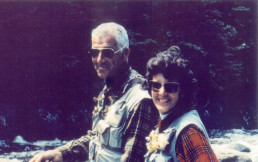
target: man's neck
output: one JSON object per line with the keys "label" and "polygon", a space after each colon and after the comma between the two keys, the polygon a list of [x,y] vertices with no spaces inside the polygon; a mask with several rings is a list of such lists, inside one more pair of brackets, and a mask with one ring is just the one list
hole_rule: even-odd
{"label": "man's neck", "polygon": [[113,88],[114,86],[116,87],[120,87],[123,83],[124,82],[126,81],[129,70],[129,66],[130,68],[129,64],[126,64],[123,66],[113,75],[104,80],[104,82],[107,86],[109,88]]}

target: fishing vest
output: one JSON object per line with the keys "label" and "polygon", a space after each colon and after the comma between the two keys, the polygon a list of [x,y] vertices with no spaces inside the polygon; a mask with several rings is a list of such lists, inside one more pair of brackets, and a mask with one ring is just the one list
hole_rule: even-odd
{"label": "fishing vest", "polygon": [[[113,104],[109,108],[106,116],[104,119],[100,119],[99,113],[96,113],[93,117],[92,131],[89,133],[93,134],[91,137],[90,143],[89,156],[89,160],[93,162],[94,161],[101,162],[108,161],[113,162],[120,161],[122,155],[124,151],[122,147],[122,139],[124,131],[126,127],[125,123],[130,112],[142,99],[146,98],[150,98],[150,97],[147,91],[141,89],[141,84],[137,84],[132,87],[119,99]],[[103,109],[100,103],[96,106],[100,106],[100,110]]]}
{"label": "fishing vest", "polygon": [[[163,133],[165,134],[168,140],[168,147],[165,147],[168,149],[162,150],[157,150],[153,152],[147,152],[145,155],[145,162],[166,162],[170,161],[174,162],[178,162],[178,160],[176,156],[175,148],[177,139],[180,133],[183,129],[189,125],[193,124],[197,126],[204,134],[208,141],[209,143],[209,139],[208,134],[201,120],[197,111],[196,110],[192,110],[184,114],[171,123],[167,129],[162,132]],[[156,135],[157,134],[159,133],[158,128],[155,131]]]}

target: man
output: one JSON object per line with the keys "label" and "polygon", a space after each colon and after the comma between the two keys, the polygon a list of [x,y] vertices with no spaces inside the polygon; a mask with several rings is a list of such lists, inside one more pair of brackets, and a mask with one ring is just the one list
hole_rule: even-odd
{"label": "man", "polygon": [[142,76],[130,67],[128,63],[129,52],[130,53],[128,36],[126,30],[120,25],[112,22],[110,23],[105,23],[100,25],[92,31],[92,47],[89,53],[92,58],[93,65],[97,73],[98,77],[104,79],[105,86],[96,99],[97,104],[94,109],[92,120],[92,130],[88,131],[87,135],[81,137],[81,138],[69,142],[65,145],[52,150],[41,153],[32,158],[29,162],[52,161],[56,162],[65,161],[73,162],[76,161],[83,161],[87,160],[92,161],[143,161],[143,156],[146,151],[145,138],[149,133],[154,124],[155,126],[154,114],[150,108],[139,103],[146,98],[150,98],[147,92],[141,89],[141,85],[143,80]]}

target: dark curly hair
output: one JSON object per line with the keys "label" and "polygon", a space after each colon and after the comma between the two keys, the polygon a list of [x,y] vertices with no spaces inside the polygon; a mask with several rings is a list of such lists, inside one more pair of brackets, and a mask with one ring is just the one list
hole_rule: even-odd
{"label": "dark curly hair", "polygon": [[179,103],[185,105],[185,104],[189,105],[193,105],[194,98],[194,84],[196,83],[196,79],[193,78],[193,73],[191,69],[189,68],[188,64],[188,60],[184,59],[181,55],[180,52],[180,48],[177,46],[172,46],[167,50],[159,53],[154,57],[153,57],[149,60],[147,64],[146,81],[143,86],[144,88],[148,90],[151,95],[151,89],[149,86],[149,81],[152,80],[153,76],[159,73],[163,74],[166,79],[169,80],[178,79],[178,80],[180,84]]}

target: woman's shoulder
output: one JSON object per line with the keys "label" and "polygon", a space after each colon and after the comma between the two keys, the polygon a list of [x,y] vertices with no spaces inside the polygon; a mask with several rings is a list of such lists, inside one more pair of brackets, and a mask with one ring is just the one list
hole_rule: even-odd
{"label": "woman's shoulder", "polygon": [[[180,132],[179,136],[193,136],[193,138],[198,138],[196,137],[203,136],[205,139],[205,136],[203,132],[199,127],[194,124],[191,124],[187,126]],[[195,136],[196,135],[198,136]]]}
{"label": "woman's shoulder", "polygon": [[209,141],[208,140],[201,129],[196,126],[197,125],[191,124],[184,128],[180,133],[176,142],[176,144],[177,146],[188,145],[189,148],[190,146],[194,148],[206,145],[209,145]]}
{"label": "woman's shoulder", "polygon": [[182,159],[186,161],[197,161],[201,159],[207,159],[203,161],[218,161],[212,149],[208,140],[204,134],[201,129],[199,129],[196,125],[192,124],[187,127],[181,132],[179,137],[176,143],[176,150],[178,159]]}

